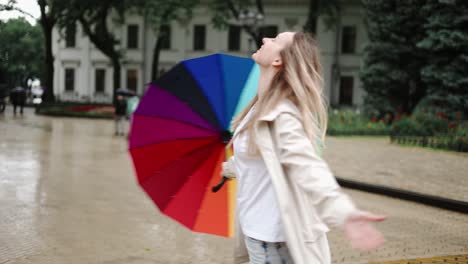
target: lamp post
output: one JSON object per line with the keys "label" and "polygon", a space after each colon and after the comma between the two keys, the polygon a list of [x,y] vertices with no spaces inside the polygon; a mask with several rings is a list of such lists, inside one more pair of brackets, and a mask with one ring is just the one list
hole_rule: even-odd
{"label": "lamp post", "polygon": [[251,35],[248,41],[249,41],[248,48],[249,56],[254,50],[252,47],[253,42],[258,40],[260,38],[259,34],[260,28],[264,21],[264,16],[263,14],[259,12],[255,12],[248,10],[244,10],[239,13],[239,17],[238,18],[240,22],[243,27],[248,29],[248,33]]}

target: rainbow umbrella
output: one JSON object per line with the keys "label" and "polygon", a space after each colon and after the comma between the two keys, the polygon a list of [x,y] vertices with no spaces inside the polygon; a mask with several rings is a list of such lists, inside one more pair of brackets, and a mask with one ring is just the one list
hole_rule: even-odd
{"label": "rainbow umbrella", "polygon": [[150,84],[146,92],[134,113],[129,142],[129,149],[134,165],[139,184],[158,207],[160,211],[193,231],[229,237],[233,237],[234,229],[235,181],[227,181],[226,186],[213,193],[212,188],[220,181],[221,165],[231,154],[225,147],[231,136],[230,123],[232,117],[242,110],[255,95],[259,72],[258,66],[250,59],[220,54],[207,56],[183,61],[175,66],[158,80]]}

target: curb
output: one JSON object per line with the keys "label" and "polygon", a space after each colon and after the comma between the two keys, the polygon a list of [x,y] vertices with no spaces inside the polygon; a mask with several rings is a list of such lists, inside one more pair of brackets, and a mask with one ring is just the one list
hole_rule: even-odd
{"label": "curb", "polygon": [[414,202],[435,207],[443,209],[461,213],[468,214],[468,202],[450,199],[437,196],[428,195],[410,191],[377,185],[359,182],[351,180],[344,179],[336,177],[339,184],[343,187],[351,189],[354,189],[371,193],[379,194],[391,197]]}

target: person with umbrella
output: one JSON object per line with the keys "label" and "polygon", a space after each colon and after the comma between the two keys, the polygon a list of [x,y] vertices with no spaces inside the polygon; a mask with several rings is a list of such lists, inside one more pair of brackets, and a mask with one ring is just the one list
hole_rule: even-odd
{"label": "person with umbrella", "polygon": [[127,104],[123,96],[119,94],[115,103],[115,110],[114,114],[115,124],[115,135],[124,135],[125,133],[125,123],[127,107]]}
{"label": "person with umbrella", "polygon": [[13,105],[13,111],[15,115],[17,111],[16,110],[18,106],[20,109],[20,114],[23,114],[23,109],[26,102],[26,90],[22,87],[17,87],[13,89],[10,94],[10,100]]}
{"label": "person with umbrella", "polygon": [[349,197],[343,193],[326,163],[319,154],[325,138],[327,123],[327,112],[323,92],[323,79],[318,47],[310,34],[285,32],[280,34],[275,38],[264,38],[262,47],[251,56],[260,67],[260,73],[257,94],[251,102],[232,122],[234,155],[224,166],[224,176],[237,176],[238,183],[237,198],[237,214],[241,232],[244,236],[245,247],[237,247],[238,258],[248,257],[251,263],[297,263],[332,263],[326,234],[329,227],[340,227],[354,248],[361,250],[371,250],[381,245],[385,239],[373,226],[374,222],[383,221],[385,217],[358,210]]}

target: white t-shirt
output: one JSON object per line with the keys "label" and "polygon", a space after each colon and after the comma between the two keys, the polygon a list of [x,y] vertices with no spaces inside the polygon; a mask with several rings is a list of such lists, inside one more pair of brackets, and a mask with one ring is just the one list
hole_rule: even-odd
{"label": "white t-shirt", "polygon": [[[234,144],[235,167],[238,184],[237,191],[236,208],[242,230],[246,236],[263,241],[270,242],[281,242],[285,241],[280,213],[274,188],[266,166],[261,156],[252,156],[247,153],[248,149],[248,134],[245,130],[237,136],[235,132]],[[244,125],[255,109],[253,107],[239,126],[236,132]]]}

